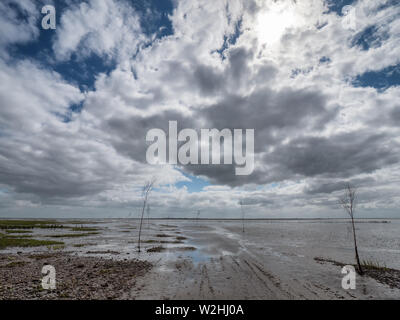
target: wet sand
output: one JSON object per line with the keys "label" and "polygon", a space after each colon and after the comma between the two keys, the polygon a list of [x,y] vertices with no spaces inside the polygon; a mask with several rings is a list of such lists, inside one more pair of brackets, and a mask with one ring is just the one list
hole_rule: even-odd
{"label": "wet sand", "polygon": [[[182,224],[178,230],[189,239],[187,243],[199,249],[194,252],[181,254],[172,248],[163,254],[149,273],[139,280],[139,284],[146,284],[141,291],[132,290],[131,296],[140,299],[310,299],[400,299],[400,290],[381,283],[367,276],[356,276],[356,290],[344,290],[341,285],[342,278],[341,267],[328,262],[324,263],[316,261],[316,257],[334,258],[345,263],[353,263],[352,243],[344,241],[348,236],[346,223],[339,224],[292,222],[277,223],[271,222],[247,222],[243,234],[241,223],[237,222],[209,222],[206,226],[203,222]],[[400,248],[398,240],[394,239],[397,249],[390,252],[392,256],[389,260],[393,267],[398,267],[400,260]],[[368,248],[360,253],[367,255]],[[373,224],[380,230],[381,225]],[[318,234],[321,238],[311,238]],[[364,224],[358,228],[363,230]],[[303,233],[309,228],[308,234]],[[370,251],[367,257],[371,257]]]}
{"label": "wet sand", "polygon": [[[56,251],[58,255],[75,259],[96,259],[114,261],[116,265],[132,261],[144,261],[152,265],[133,276],[134,280],[127,286],[120,286],[115,294],[110,284],[108,294],[90,294],[86,289],[86,298],[95,299],[111,298],[116,299],[256,299],[400,299],[400,290],[395,281],[384,283],[367,275],[356,277],[356,290],[344,290],[341,285],[342,279],[341,266],[327,261],[330,260],[345,264],[353,264],[354,260],[350,225],[347,221],[333,220],[289,221],[246,221],[244,234],[241,221],[181,220],[152,220],[144,222],[141,253],[137,252],[138,221],[131,219],[88,221],[85,225],[99,228],[99,234],[86,237],[65,239],[65,248]],[[391,220],[384,223],[378,219],[357,223],[361,259],[377,261],[389,268],[400,270],[400,220]],[[34,248],[10,248],[0,251],[4,255],[26,255],[52,252],[52,249]],[[57,274],[74,273],[73,268],[76,264],[61,264]],[[38,239],[61,231],[35,230],[34,237]],[[117,268],[119,273],[118,279],[123,279],[124,275],[132,279],[123,268]],[[112,277],[105,274],[100,281],[113,282]],[[71,291],[65,298],[70,299],[78,298]],[[22,286],[25,280],[19,277],[19,282]],[[96,286],[87,289],[96,291]],[[80,271],[83,278],[86,271]]]}

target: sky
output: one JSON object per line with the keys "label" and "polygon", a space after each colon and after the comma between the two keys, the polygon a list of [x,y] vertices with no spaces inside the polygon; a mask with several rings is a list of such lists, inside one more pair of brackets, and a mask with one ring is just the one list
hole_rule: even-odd
{"label": "sky", "polygon": [[[0,217],[110,218],[138,217],[142,203],[141,187],[154,177],[156,183],[149,200],[152,217],[195,217],[199,209],[200,217],[241,218],[240,201],[248,218],[284,218],[345,217],[345,213],[337,204],[346,182],[358,188],[357,217],[400,217],[400,134],[400,3],[396,0],[304,0],[217,0],[86,0],[1,0],[0,5]],[[151,165],[146,160],[146,133],[154,127],[167,131],[169,121],[177,121],[178,128],[255,129],[254,172],[246,176],[234,175],[234,165]],[[56,29],[42,29],[43,5],[53,5],[56,10]]]}

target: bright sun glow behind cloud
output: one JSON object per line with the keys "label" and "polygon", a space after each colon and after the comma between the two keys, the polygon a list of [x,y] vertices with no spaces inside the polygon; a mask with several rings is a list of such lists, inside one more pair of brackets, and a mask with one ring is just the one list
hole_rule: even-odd
{"label": "bright sun glow behind cloud", "polygon": [[302,20],[300,15],[296,14],[296,5],[290,5],[274,4],[258,15],[258,17],[255,28],[258,39],[261,45],[266,44],[269,46],[276,44],[280,39],[287,29],[300,25]]}

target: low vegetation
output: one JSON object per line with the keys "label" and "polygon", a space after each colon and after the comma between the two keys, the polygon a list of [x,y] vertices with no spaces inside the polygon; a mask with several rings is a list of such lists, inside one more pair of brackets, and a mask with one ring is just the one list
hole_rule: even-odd
{"label": "low vegetation", "polygon": [[372,270],[387,270],[390,268],[387,268],[385,264],[382,264],[378,262],[380,261],[370,260],[363,260],[361,264],[363,268],[369,269]]}
{"label": "low vegetation", "polygon": [[48,245],[47,248],[49,250],[61,250],[65,249],[65,244],[57,244],[55,245]]}
{"label": "low vegetation", "polygon": [[32,231],[28,230],[18,230],[10,229],[6,229],[5,232],[9,234],[23,234],[32,233]]}
{"label": "low vegetation", "polygon": [[167,249],[161,246],[156,246],[158,247],[154,247],[147,249],[147,252],[151,253],[156,252],[161,252],[166,250]]}
{"label": "low vegetation", "polygon": [[30,238],[27,238],[27,236],[21,236],[19,237],[0,234],[0,249],[4,249],[10,247],[35,247],[39,246],[58,245],[62,245],[65,243],[57,241],[39,240],[34,239]]}
{"label": "low vegetation", "polygon": [[87,232],[89,233],[84,233],[66,234],[62,234],[48,235],[45,237],[56,238],[69,238],[84,237],[88,236],[95,235],[99,234],[99,232]]}
{"label": "low vegetation", "polygon": [[194,251],[197,249],[194,247],[178,247],[176,248],[172,248],[179,251]]}
{"label": "low vegetation", "polygon": [[72,227],[74,228],[69,229],[73,231],[88,232],[98,231],[99,230],[98,228],[90,227]]}
{"label": "low vegetation", "polygon": [[151,243],[168,244],[181,244],[185,242],[183,242],[178,240],[172,241],[155,240],[151,239],[152,240],[144,240],[140,242],[145,243],[151,244]]}
{"label": "low vegetation", "polygon": [[4,230],[13,229],[32,229],[36,228],[47,229],[53,229],[64,228],[64,226],[53,220],[0,220],[0,229]]}

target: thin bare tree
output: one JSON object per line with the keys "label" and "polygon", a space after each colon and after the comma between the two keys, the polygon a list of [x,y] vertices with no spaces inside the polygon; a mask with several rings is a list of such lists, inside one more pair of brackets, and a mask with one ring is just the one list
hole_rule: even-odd
{"label": "thin bare tree", "polygon": [[149,231],[150,219],[149,221],[150,213],[150,205],[147,205],[147,228]]}
{"label": "thin bare tree", "polygon": [[139,231],[138,244],[138,250],[140,253],[140,247],[141,233],[143,221],[145,210],[147,203],[149,195],[152,189],[155,182],[155,181],[154,177],[152,180],[146,182],[144,186],[143,187],[142,191],[143,205],[141,214]]}
{"label": "thin bare tree", "polygon": [[245,212],[243,208],[243,201],[241,200],[240,199],[239,203],[241,207],[242,221],[242,230],[243,234],[245,232],[244,223],[245,216]]}
{"label": "thin bare tree", "polygon": [[355,251],[355,255],[359,273],[363,274],[362,266],[361,265],[358,252],[356,235],[354,218],[354,214],[356,206],[357,199],[356,194],[357,189],[349,184],[351,183],[347,183],[345,186],[344,190],[344,194],[342,198],[340,198],[340,204],[343,208],[349,215],[351,219],[352,228],[353,234],[354,245]]}

